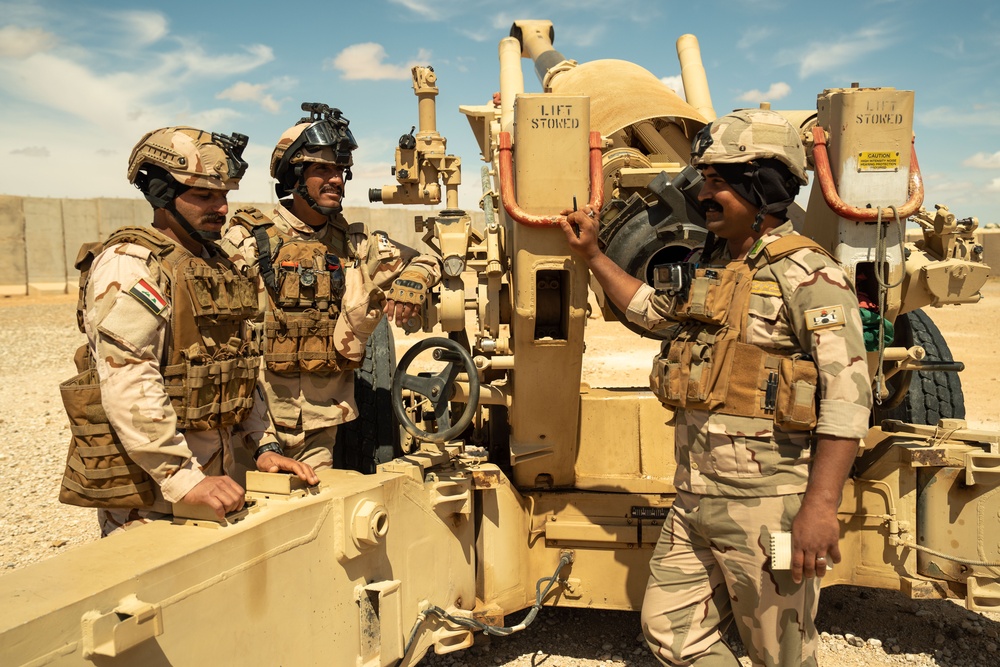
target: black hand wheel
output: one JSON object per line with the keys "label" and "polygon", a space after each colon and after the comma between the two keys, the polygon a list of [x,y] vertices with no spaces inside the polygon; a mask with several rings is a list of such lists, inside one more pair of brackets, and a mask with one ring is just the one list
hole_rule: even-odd
{"label": "black hand wheel", "polygon": [[[477,370],[469,352],[458,343],[446,338],[437,337],[419,341],[403,355],[396,369],[391,388],[391,399],[392,407],[400,424],[410,435],[419,440],[440,443],[451,440],[462,433],[471,423],[479,402],[480,386]],[[406,411],[403,399],[403,389],[411,391],[416,395],[416,405],[422,409],[431,411],[437,424],[437,431],[432,433],[418,428]],[[456,421],[452,424],[450,405],[454,390],[454,382],[458,374],[463,371],[469,376],[469,394],[465,409]],[[435,374],[410,375],[406,372],[418,354],[434,348],[434,359],[448,363],[443,369]]]}

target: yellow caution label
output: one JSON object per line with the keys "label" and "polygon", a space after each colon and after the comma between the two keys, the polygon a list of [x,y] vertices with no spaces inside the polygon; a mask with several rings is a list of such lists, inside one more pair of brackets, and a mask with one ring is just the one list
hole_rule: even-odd
{"label": "yellow caution label", "polygon": [[898,171],[900,166],[900,152],[896,151],[863,151],[858,153],[858,172]]}

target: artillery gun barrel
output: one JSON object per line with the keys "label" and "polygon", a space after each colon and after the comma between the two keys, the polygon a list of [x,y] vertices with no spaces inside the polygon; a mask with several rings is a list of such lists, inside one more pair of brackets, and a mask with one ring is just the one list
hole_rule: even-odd
{"label": "artillery gun barrel", "polygon": [[693,34],[685,34],[678,38],[676,46],[680,66],[685,98],[689,104],[695,108],[708,121],[714,120],[716,116],[710,95],[706,72],[702,62],[699,42]]}

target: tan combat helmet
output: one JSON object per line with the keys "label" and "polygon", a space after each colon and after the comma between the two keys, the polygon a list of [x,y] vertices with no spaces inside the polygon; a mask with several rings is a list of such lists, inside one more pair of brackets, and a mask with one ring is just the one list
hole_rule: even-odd
{"label": "tan combat helmet", "polygon": [[786,165],[802,186],[807,184],[805,152],[798,133],[784,117],[774,111],[761,109],[737,110],[717,119],[699,131],[693,142],[691,164],[696,167],[711,164],[729,164],[744,163],[761,159],[774,158]]}
{"label": "tan combat helmet", "polygon": [[237,189],[248,165],[241,157],[249,137],[235,132],[230,136],[207,132],[191,127],[180,126],[163,128],[147,133],[134,147],[130,156],[127,175],[129,182],[142,192],[154,209],[164,208],[168,210],[190,236],[203,240],[218,240],[218,233],[195,230],[185,218],[176,211],[174,200],[186,190],[193,187],[228,191]]}
{"label": "tan combat helmet", "polygon": [[740,195],[759,209],[752,229],[759,231],[767,214],[783,219],[787,217],[786,213],[802,185],[807,184],[805,152],[798,133],[784,117],[770,110],[750,109],[736,111],[716,119],[697,133],[693,141],[691,164],[696,167],[712,166],[721,177]]}
{"label": "tan combat helmet", "polygon": [[305,117],[282,134],[272,154],[270,165],[270,175],[277,180],[275,187],[278,198],[284,198],[294,192],[303,197],[311,207],[325,215],[330,215],[337,211],[317,206],[305,190],[301,177],[306,163],[326,163],[345,167],[345,180],[351,180],[352,153],[358,146],[349,128],[349,123],[340,110],[321,103],[302,103],[302,110],[310,112],[310,116]]}
{"label": "tan combat helmet", "polygon": [[[239,186],[239,181],[246,171],[247,163],[242,160],[242,153],[247,143],[246,135],[234,133],[230,136],[206,132],[190,127],[179,126],[159,129],[148,133],[135,145],[130,156],[127,176],[129,181],[145,193],[142,181],[148,181],[149,167],[158,167],[167,173],[180,186],[225,190],[236,190]],[[142,178],[145,171],[147,178]]]}

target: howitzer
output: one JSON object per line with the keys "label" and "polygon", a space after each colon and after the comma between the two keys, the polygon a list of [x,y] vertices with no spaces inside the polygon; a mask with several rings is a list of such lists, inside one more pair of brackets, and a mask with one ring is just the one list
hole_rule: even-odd
{"label": "howitzer", "polygon": [[[374,474],[323,470],[318,488],[299,487],[285,475],[248,474],[249,509],[224,521],[194,517],[154,522],[0,578],[0,651],[6,664],[184,664],[218,662],[369,665],[412,664],[429,650],[444,653],[467,647],[478,630],[502,636],[526,628],[542,605],[634,610],[641,604],[649,557],[674,494],[670,415],[647,389],[592,387],[580,383],[590,278],[553,224],[574,199],[600,207],[602,247],[626,271],[652,284],[704,243],[705,231],[696,198],[699,177],[687,165],[692,136],[715,116],[694,36],[677,40],[687,102],[638,65],[612,59],[578,64],[553,49],[554,30],[547,21],[519,21],[500,45],[500,104],[462,106],[485,161],[482,229],[458,205],[459,165],[434,127],[435,78],[427,67],[413,70],[421,130],[403,136],[396,152],[395,184],[371,196],[386,203],[440,203],[443,188],[446,208],[420,221],[428,245],[442,256],[445,276],[423,314],[423,328],[448,336],[423,342],[392,383],[393,406],[407,433],[406,454],[378,466]],[[1000,433],[966,429],[960,388],[946,344],[920,307],[975,301],[988,272],[974,238],[975,220],[958,220],[943,206],[932,213],[920,208],[921,186],[912,135],[913,94],[905,90],[858,87],[823,91],[816,110],[780,112],[802,133],[817,175],[807,208],[791,211],[796,227],[838,257],[861,294],[895,325],[895,340],[870,354],[871,375],[880,400],[840,506],[844,560],[823,581],[900,590],[914,597],[958,598],[974,610],[998,610]],[[525,94],[520,58],[532,57],[544,92]],[[893,126],[848,123],[868,109],[893,110]],[[932,402],[914,379],[946,377]],[[903,236],[906,216],[920,224],[924,238],[907,244]],[[532,608],[519,626],[504,626],[506,615]],[[618,315],[598,294],[606,318]]]}

